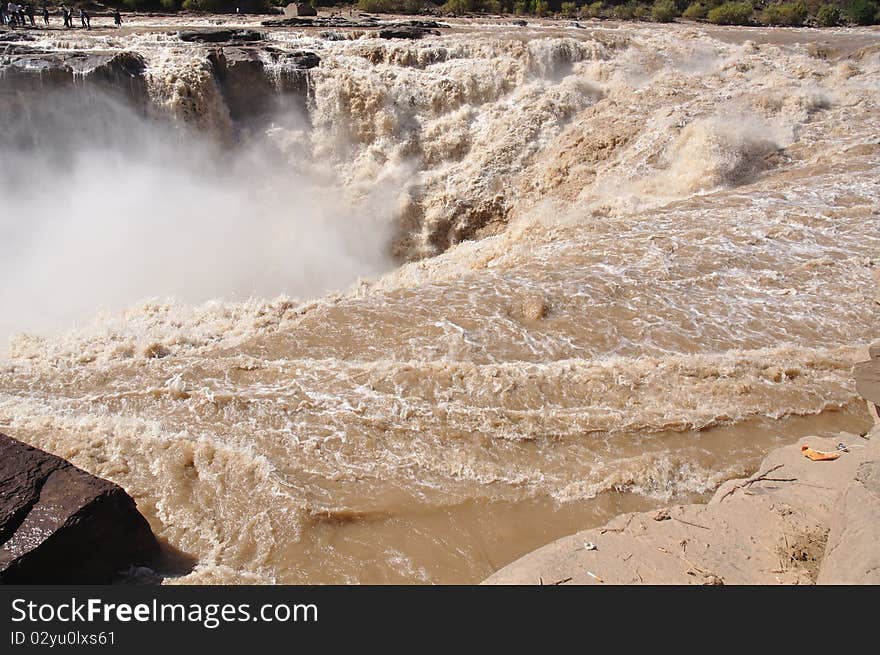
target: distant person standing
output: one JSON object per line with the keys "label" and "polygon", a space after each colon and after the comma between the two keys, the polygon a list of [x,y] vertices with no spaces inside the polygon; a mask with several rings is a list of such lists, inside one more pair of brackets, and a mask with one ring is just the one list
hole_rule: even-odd
{"label": "distant person standing", "polygon": [[115,25],[117,28],[121,27],[122,22],[122,18],[118,7],[114,9],[114,13],[113,16]]}
{"label": "distant person standing", "polygon": [[2,2],[0,2],[0,26],[5,26],[7,21],[6,20],[6,10]]}
{"label": "distant person standing", "polygon": [[49,12],[47,7],[45,4],[43,5],[42,14],[45,27],[49,28]]}
{"label": "distant person standing", "polygon": [[18,19],[18,6],[14,2],[10,1],[7,5],[7,9],[8,21],[9,26],[14,29],[16,27]]}
{"label": "distant person standing", "polygon": [[64,24],[65,29],[72,27],[71,18],[71,14],[70,10],[66,5],[62,5],[62,13]]}
{"label": "distant person standing", "polygon": [[85,8],[84,7],[80,9],[82,27],[90,30],[90,17]]}
{"label": "distant person standing", "polygon": [[34,9],[32,5],[28,4],[25,11],[29,20],[31,27],[35,27],[35,13]]}

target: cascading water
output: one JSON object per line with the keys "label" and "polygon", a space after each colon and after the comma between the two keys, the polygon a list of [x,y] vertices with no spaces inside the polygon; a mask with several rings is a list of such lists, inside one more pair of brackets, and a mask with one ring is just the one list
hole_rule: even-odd
{"label": "cascading water", "polygon": [[[263,44],[224,49],[225,64],[261,67],[259,80],[242,70],[226,87],[207,51],[146,27],[128,36],[79,36],[66,49],[131,50],[144,60],[149,109],[140,113],[93,94],[86,123],[77,101],[58,97],[67,154],[58,160],[59,136],[26,151],[3,142],[1,275],[21,282],[0,291],[6,313],[0,331],[19,332],[0,371],[0,428],[124,485],[164,539],[198,559],[182,582],[474,582],[536,546],[624,511],[700,497],[725,479],[749,471],[769,448],[807,433],[861,428],[867,419],[852,390],[850,367],[876,333],[878,305],[871,291],[878,260],[878,52],[875,33],[841,32],[835,57],[820,56],[801,31],[767,44],[747,41],[754,33],[681,26],[571,28],[456,25],[441,36],[408,43],[363,35],[327,41],[316,32],[268,30]],[[253,114],[230,100],[237,89],[272,89]],[[59,335],[38,322],[47,316],[86,325]],[[305,51],[321,59],[316,67],[301,69]],[[31,47],[62,49],[50,38]],[[87,324],[99,304],[108,310]]]}

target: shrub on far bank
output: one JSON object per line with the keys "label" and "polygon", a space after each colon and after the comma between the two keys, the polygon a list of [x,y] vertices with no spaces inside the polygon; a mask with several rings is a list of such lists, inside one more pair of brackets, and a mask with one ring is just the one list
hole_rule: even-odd
{"label": "shrub on far bank", "polygon": [[579,12],[579,16],[582,18],[598,18],[602,17],[604,5],[600,0],[591,4],[582,6]]}
{"label": "shrub on far bank", "polygon": [[612,16],[617,19],[622,20],[631,20],[635,18],[636,3],[631,1],[614,7],[612,10]]}
{"label": "shrub on far bank", "polygon": [[762,13],[761,18],[762,22],[766,24],[778,26],[802,26],[808,15],[808,11],[806,5],[802,2],[789,2],[787,3],[779,3],[768,5]]}
{"label": "shrub on far bank", "polygon": [[[408,14],[415,14],[420,13],[423,8],[423,3],[419,0],[358,0],[357,5],[360,10],[369,13],[385,13]],[[457,3],[462,8],[469,0],[450,0],[448,4]],[[452,8],[448,11],[455,11]]]}
{"label": "shrub on far bank", "polygon": [[[175,11],[179,10],[184,2],[184,0],[121,0],[120,2],[112,3],[112,5],[120,4],[129,10],[134,11],[164,10],[169,11]],[[233,0],[227,0],[223,6],[218,5],[218,8],[222,8],[227,9],[233,6]]]}
{"label": "shrub on far bank", "polygon": [[691,20],[698,20],[703,19],[707,16],[708,8],[700,2],[694,2],[685,9],[682,15],[685,18]]}
{"label": "shrub on far bank", "polygon": [[807,6],[802,2],[782,2],[770,5],[767,5],[761,13],[761,22],[767,25],[783,25],[787,27],[798,27],[802,25],[807,18]]}
{"label": "shrub on far bank", "polygon": [[651,10],[651,16],[654,21],[659,22],[673,22],[680,14],[674,0],[655,0]]}
{"label": "shrub on far bank", "polygon": [[[258,11],[263,12],[268,11],[271,6],[270,0],[148,0],[147,4],[155,5],[157,4],[166,10],[171,10],[175,11],[181,8],[192,11],[211,12],[231,12],[238,8],[244,11]],[[128,4],[127,0],[123,1]]]}
{"label": "shrub on far bank", "polygon": [[[473,10],[473,3],[468,0],[449,0],[440,7],[445,12],[452,13],[458,15],[467,13]],[[387,0],[359,0],[359,8],[360,8],[369,13],[377,13],[382,10],[372,9],[374,10],[365,9],[362,5],[366,3],[387,3]]]}
{"label": "shrub on far bank", "polygon": [[726,25],[748,25],[754,8],[750,2],[727,2],[710,10],[707,14],[708,21],[715,24]]}
{"label": "shrub on far bank", "polygon": [[650,20],[651,16],[651,7],[637,2],[634,12],[635,20],[646,21]]}
{"label": "shrub on far bank", "polygon": [[[868,25],[880,23],[880,0],[766,0],[769,4],[760,3],[757,12],[751,0],[605,0],[518,0],[353,0],[361,10],[370,13],[418,14],[436,7],[445,12],[460,15],[471,13],[496,14],[511,12],[522,15],[555,16],[570,18],[614,18],[620,20],[651,20],[655,22],[673,22],[678,16],[690,20],[703,20],[722,25],[746,25],[758,23],[783,26],[799,26],[808,22],[825,27],[847,24]],[[162,9],[169,11],[183,9],[206,12],[229,12],[240,6],[242,11],[266,11],[273,5],[283,6],[292,0],[113,0],[112,5],[122,5],[131,10],[140,11]],[[334,6],[338,0],[310,0],[315,6]]]}
{"label": "shrub on far bank", "polygon": [[878,5],[871,0],[854,0],[849,3],[844,11],[845,17],[850,21],[858,25],[870,25],[878,22]]}
{"label": "shrub on far bank", "polygon": [[817,22],[824,27],[830,27],[839,25],[842,17],[840,10],[836,5],[826,4],[820,6],[817,12]]}

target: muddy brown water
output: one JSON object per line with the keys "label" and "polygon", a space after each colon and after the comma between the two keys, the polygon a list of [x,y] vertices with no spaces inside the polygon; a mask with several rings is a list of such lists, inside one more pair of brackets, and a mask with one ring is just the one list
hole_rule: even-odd
{"label": "muddy brown water", "polygon": [[[880,59],[874,30],[749,30],[605,23],[581,29],[539,24],[522,29],[472,23],[418,42],[325,41],[305,30],[270,30],[277,46],[320,50],[322,65],[310,72],[309,132],[272,130],[269,137],[291,146],[291,166],[319,170],[353,203],[380,182],[400,195],[379,213],[411,264],[388,258],[385,273],[316,297],[142,303],[107,314],[68,333],[16,337],[0,370],[0,427],[125,486],[163,540],[196,559],[195,569],[168,582],[364,583],[474,583],[541,544],[625,512],[705,499],[723,480],[752,472],[767,451],[805,435],[863,431],[869,420],[852,387],[851,368],[877,336],[878,192]],[[74,46],[129,47],[145,54],[153,98],[171,114],[203,115],[216,110],[196,56],[154,24],[117,35],[76,33]],[[190,19],[162,19],[173,30]],[[456,235],[486,237],[458,244]],[[53,34],[44,46],[62,47]]]}

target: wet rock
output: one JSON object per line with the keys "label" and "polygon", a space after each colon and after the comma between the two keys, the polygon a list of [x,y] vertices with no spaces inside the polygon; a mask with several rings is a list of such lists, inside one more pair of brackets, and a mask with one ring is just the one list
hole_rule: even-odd
{"label": "wet rock", "polygon": [[40,583],[74,583],[93,584],[110,582],[117,573],[132,566],[148,564],[158,555],[159,546],[145,518],[138,512],[134,501],[121,487],[85,472],[62,459],[0,433],[0,488],[4,489],[0,501],[0,583],[17,584]]}
{"label": "wet rock", "polygon": [[[229,112],[234,121],[245,124],[266,115],[278,106],[279,98],[285,94],[304,94],[307,83],[304,71],[319,65],[320,59],[315,53],[304,51],[285,51],[270,47],[235,47],[212,50],[207,57],[212,66],[220,89]],[[273,66],[273,74],[269,75],[266,69],[267,62]]]}
{"label": "wet rock", "polygon": [[296,16],[317,16],[317,10],[308,3],[296,3]]}
{"label": "wet rock", "polygon": [[319,56],[312,52],[306,51],[294,51],[290,52],[278,53],[278,60],[283,62],[286,66],[294,68],[298,70],[306,70],[316,67],[320,64],[320,60]]}
{"label": "wet rock", "polygon": [[538,321],[546,318],[550,310],[549,305],[545,299],[537,295],[529,295],[523,299],[522,306],[522,312],[523,318],[532,321]]}
{"label": "wet rock", "polygon": [[324,31],[319,35],[324,39],[330,41],[341,41],[347,39],[346,35],[340,32],[336,31]]}
{"label": "wet rock", "polygon": [[426,29],[437,29],[445,27],[449,27],[450,25],[433,20],[412,19],[410,20],[396,21],[392,24],[395,26],[405,26],[416,27]]}
{"label": "wet rock", "polygon": [[297,27],[314,26],[316,22],[310,19],[302,19],[292,16],[285,11],[285,15],[289,17],[282,19],[273,19],[262,21],[261,24],[268,27]]}
{"label": "wet rock", "polygon": [[9,32],[5,33],[0,33],[0,43],[8,43],[15,42],[32,41],[36,40],[36,37],[30,34],[22,32]]}
{"label": "wet rock", "polygon": [[0,57],[16,55],[35,54],[40,54],[44,52],[43,50],[32,46],[24,45],[19,42],[5,42],[0,39]]}
{"label": "wet rock", "polygon": [[83,82],[102,83],[110,87],[119,87],[129,90],[133,85],[145,89],[143,78],[146,66],[144,60],[137,54],[129,52],[63,51],[29,51],[13,55],[3,66],[3,75],[8,87],[29,83],[44,90],[47,83],[71,84],[75,81],[79,83]]}
{"label": "wet rock", "polygon": [[265,65],[261,57],[259,48],[230,47],[212,51],[208,55],[208,59],[211,63],[222,95],[231,117],[238,122],[260,116],[271,110],[274,89],[264,70]]}
{"label": "wet rock", "polygon": [[190,30],[178,32],[178,38],[186,42],[209,43],[234,42],[255,42],[263,40],[263,35],[259,32],[252,30],[216,29],[218,30]]}
{"label": "wet rock", "polygon": [[408,39],[413,40],[420,39],[427,34],[439,36],[440,32],[437,30],[414,26],[403,25],[382,29],[378,32],[381,39]]}
{"label": "wet rock", "polygon": [[[24,127],[28,124],[45,126],[41,133],[55,135],[55,145],[60,147],[63,141],[72,140],[76,132],[85,129],[78,121],[98,127],[99,114],[106,109],[115,115],[128,107],[141,114],[146,113],[150,103],[146,81],[144,60],[136,53],[65,50],[48,52],[17,44],[9,44],[0,63],[0,114],[9,118],[7,122]],[[0,133],[0,143],[23,148],[32,148],[43,135],[29,128],[21,129],[11,128]]]}
{"label": "wet rock", "polygon": [[268,27],[310,27],[363,28],[376,27],[380,24],[378,20],[372,17],[362,17],[356,20],[340,17],[290,17],[282,19],[274,19],[263,21],[261,24]]}

